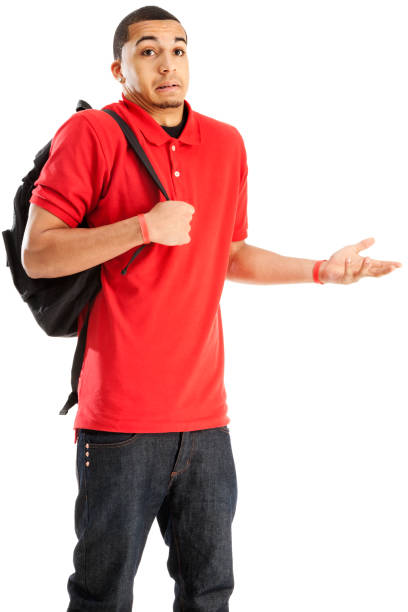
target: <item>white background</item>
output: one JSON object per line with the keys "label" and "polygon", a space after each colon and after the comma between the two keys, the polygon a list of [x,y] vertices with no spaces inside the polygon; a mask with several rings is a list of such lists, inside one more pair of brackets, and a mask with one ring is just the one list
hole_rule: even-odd
{"label": "white background", "polygon": [[[407,348],[407,170],[408,156],[407,21],[406,2],[373,0],[250,2],[208,2],[166,2],[159,5],[177,16],[187,31],[191,78],[187,98],[194,110],[234,125],[243,135],[248,154],[249,228],[248,243],[288,256],[323,260],[342,247],[372,236],[377,242],[361,255],[403,262],[403,267],[382,278],[366,278],[350,286],[327,284],[254,285],[226,282],[221,302],[225,337],[226,383],[232,443],[238,478],[238,505],[233,525],[235,589],[230,601],[230,611],[264,610],[276,612],[407,612],[408,541],[406,352]],[[73,424],[77,405],[65,417],[58,414],[70,391],[70,371],[76,340],[46,337],[13,286],[3,251],[0,268],[2,321],[2,505],[3,607],[10,612],[25,610],[64,611],[68,604],[66,581],[73,570],[74,504],[77,491]],[[23,176],[31,169],[34,156],[72,113],[80,97],[97,109],[120,98],[121,88],[111,75],[113,33],[121,18],[143,4],[71,1],[63,4],[42,1],[10,3],[0,28],[3,60],[1,230],[11,227],[13,198]],[[172,610],[173,582],[166,571],[167,548],[154,521],[135,582],[135,609],[150,612]]]}

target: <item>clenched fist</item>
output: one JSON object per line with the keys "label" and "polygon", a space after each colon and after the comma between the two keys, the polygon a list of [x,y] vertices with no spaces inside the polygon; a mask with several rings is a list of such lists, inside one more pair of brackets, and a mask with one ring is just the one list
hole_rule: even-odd
{"label": "clenched fist", "polygon": [[168,200],[157,203],[149,212],[145,213],[145,219],[151,241],[168,246],[182,245],[190,242],[191,240],[189,233],[191,228],[190,223],[195,210],[191,204],[183,201]]}

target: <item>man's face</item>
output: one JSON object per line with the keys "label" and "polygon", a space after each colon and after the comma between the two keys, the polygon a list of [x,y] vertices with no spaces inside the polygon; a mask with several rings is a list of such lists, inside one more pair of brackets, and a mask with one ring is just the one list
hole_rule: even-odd
{"label": "man's face", "polygon": [[[152,20],[132,24],[129,28],[129,40],[122,48],[122,61],[112,63],[112,71],[116,77],[122,74],[126,80],[123,86],[125,96],[133,100],[142,102],[143,106],[154,109],[176,108],[183,105],[189,82],[189,70],[187,54],[186,35],[182,25],[174,20]],[[166,81],[175,82],[177,86],[164,89],[156,89]],[[144,36],[149,38],[141,40]]]}

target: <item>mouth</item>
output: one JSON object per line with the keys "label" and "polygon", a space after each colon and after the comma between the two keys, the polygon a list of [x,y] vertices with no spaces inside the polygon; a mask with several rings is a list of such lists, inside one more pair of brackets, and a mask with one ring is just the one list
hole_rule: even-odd
{"label": "mouth", "polygon": [[156,91],[162,91],[164,92],[173,91],[177,90],[180,86],[176,84],[173,84],[169,85],[163,85],[156,88]]}

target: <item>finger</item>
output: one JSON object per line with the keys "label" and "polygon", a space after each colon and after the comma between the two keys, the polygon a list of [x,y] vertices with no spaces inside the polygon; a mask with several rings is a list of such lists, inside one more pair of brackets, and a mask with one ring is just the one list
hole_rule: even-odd
{"label": "finger", "polygon": [[353,246],[357,252],[359,252],[373,245],[375,241],[374,237],[370,237],[362,240]]}
{"label": "finger", "polygon": [[382,265],[388,265],[390,266],[401,267],[403,263],[399,262],[383,260],[377,260],[371,259],[371,261],[373,264],[381,266]]}
{"label": "finger", "polygon": [[384,272],[384,270],[389,270],[393,269],[392,263],[388,262],[384,262],[376,260],[371,259],[369,265],[368,275],[372,276],[376,276]]}
{"label": "finger", "polygon": [[351,258],[347,257],[345,260],[345,270],[343,278],[343,282],[344,284],[348,284],[353,282],[353,276],[352,269]]}
{"label": "finger", "polygon": [[385,262],[375,262],[369,269],[369,275],[372,276],[379,276],[390,273],[391,272],[397,267],[392,264],[389,264]]}
{"label": "finger", "polygon": [[370,261],[368,257],[367,257],[365,258],[364,258],[361,264],[360,268],[358,272],[354,277],[354,281],[358,280],[363,277],[368,275],[369,265]]}

